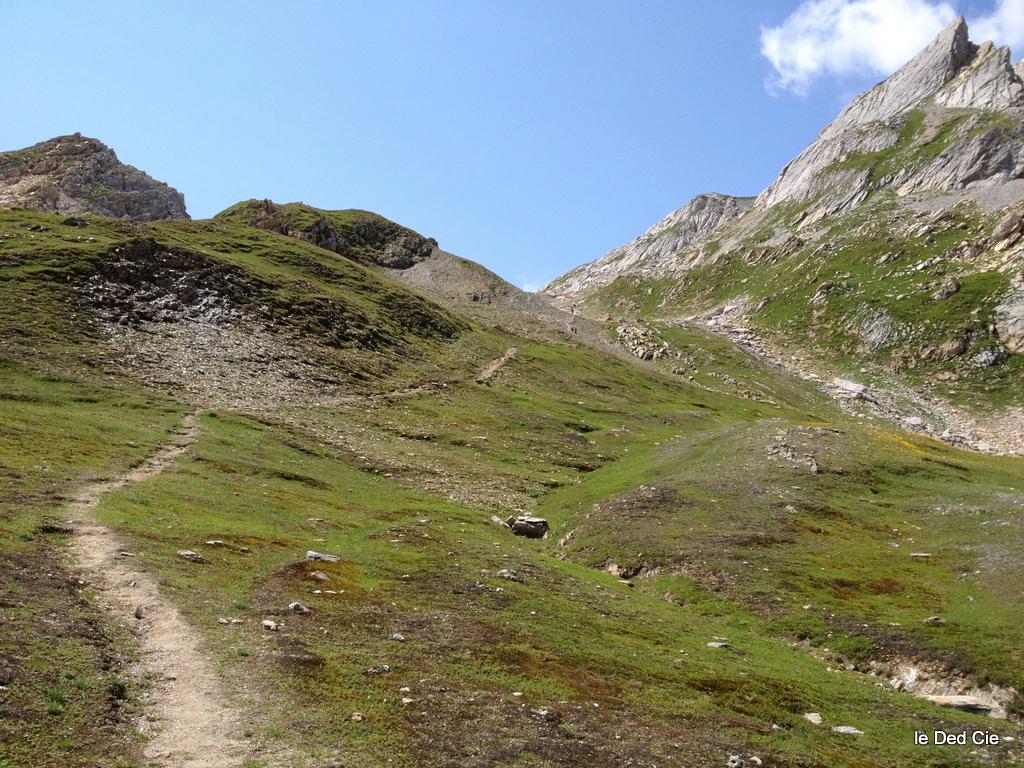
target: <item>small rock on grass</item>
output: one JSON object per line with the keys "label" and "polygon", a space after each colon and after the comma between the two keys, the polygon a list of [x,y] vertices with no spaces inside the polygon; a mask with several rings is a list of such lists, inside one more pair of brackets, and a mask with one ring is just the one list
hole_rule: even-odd
{"label": "small rock on grass", "polygon": [[197,552],[190,550],[179,550],[177,553],[178,557],[194,563],[206,563],[209,561]]}
{"label": "small rock on grass", "polygon": [[146,612],[146,607],[140,605],[135,608],[134,615],[136,619],[141,620],[145,618]]}
{"label": "small rock on grass", "polygon": [[335,563],[340,562],[341,558],[336,555],[310,550],[306,552],[306,559],[310,561],[318,561]]}
{"label": "small rock on grass", "polygon": [[261,625],[264,630],[271,631],[278,631],[280,625],[276,622],[272,620],[266,619],[262,621]]}
{"label": "small rock on grass", "polygon": [[815,725],[822,725],[822,717],[820,713],[814,712],[808,712],[803,715],[804,719]]}
{"label": "small rock on grass", "polygon": [[836,726],[832,728],[833,732],[842,734],[859,735],[863,735],[864,732],[852,726],[841,725],[843,726]]}
{"label": "small rock on grass", "polygon": [[309,577],[314,580],[324,582],[330,580],[328,575],[322,571],[317,570],[309,573]]}
{"label": "small rock on grass", "polygon": [[717,641],[707,642],[707,647],[715,649],[726,649],[731,648],[731,644],[729,642]]}
{"label": "small rock on grass", "polygon": [[394,633],[391,637],[392,640],[399,642],[405,642],[406,638],[400,633]]}
{"label": "small rock on grass", "polygon": [[929,695],[924,698],[940,706],[944,706],[974,712],[988,713],[992,711],[994,707],[974,696],[966,695]]}
{"label": "small rock on grass", "polygon": [[548,533],[549,525],[546,519],[532,516],[521,515],[519,516],[511,517],[506,521],[506,525],[510,528],[515,535],[531,538],[542,538]]}
{"label": "small rock on grass", "polygon": [[945,619],[939,616],[931,616],[922,621],[924,623],[930,625],[938,625],[945,624]]}
{"label": "small rock on grass", "polygon": [[355,722],[362,722],[364,718],[363,714],[359,712],[354,712],[351,716],[351,720]]}
{"label": "small rock on grass", "polygon": [[306,606],[300,602],[295,601],[289,604],[289,609],[294,612],[300,614],[306,614],[310,613],[310,609]]}

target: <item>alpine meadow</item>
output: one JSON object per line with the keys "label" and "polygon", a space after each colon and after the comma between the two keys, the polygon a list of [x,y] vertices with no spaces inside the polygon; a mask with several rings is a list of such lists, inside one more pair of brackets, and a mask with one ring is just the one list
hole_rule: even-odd
{"label": "alpine meadow", "polygon": [[122,161],[101,140],[73,133],[0,154],[0,768],[705,768],[1007,767],[1024,763],[1024,61],[1014,65],[1009,48],[971,39],[961,17],[894,73],[850,102],[759,196],[702,193],[628,243],[530,293],[407,226],[371,212],[249,198],[207,219],[190,219],[183,194]]}

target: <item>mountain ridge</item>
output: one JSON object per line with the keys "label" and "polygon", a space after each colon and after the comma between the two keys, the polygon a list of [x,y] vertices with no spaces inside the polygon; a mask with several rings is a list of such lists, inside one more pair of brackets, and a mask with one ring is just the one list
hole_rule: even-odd
{"label": "mountain ridge", "polygon": [[[846,160],[853,155],[892,150],[905,135],[906,116],[924,104],[925,130],[944,121],[946,114],[933,115],[934,109],[1012,112],[1018,115],[1024,113],[1024,85],[1009,61],[1009,48],[996,48],[990,41],[977,46],[969,41],[967,24],[962,17],[944,29],[932,43],[891,76],[851,101],[805,150],[784,167],[779,176],[759,197],[755,206],[763,211],[781,203],[801,202],[821,196],[810,216],[835,214],[863,202],[873,185],[861,168],[851,167]],[[959,188],[975,183],[993,183],[1019,177],[1024,170],[1024,140],[1019,135],[990,146],[984,143],[991,134],[985,133],[978,137],[970,136],[957,147],[957,136],[933,162],[882,182],[904,194],[916,190]],[[957,156],[970,158],[966,164],[941,162]],[[980,115],[979,122],[964,133],[974,132],[983,125],[984,115]]]}
{"label": "mountain ridge", "polygon": [[712,192],[699,194],[629,243],[613,250],[594,262],[575,268],[542,288],[540,292],[545,294],[576,293],[609,283],[620,276],[642,268],[645,263],[658,261],[688,246],[702,243],[716,230],[752,208],[755,198],[726,195]]}
{"label": "mountain ridge", "polygon": [[[987,42],[977,46],[969,41],[967,24],[962,16],[946,27],[929,45],[888,78],[853,99],[802,152],[783,167],[777,179],[762,191],[750,207],[751,230],[777,206],[802,206],[800,225],[811,229],[824,218],[849,211],[880,190],[893,189],[899,197],[932,191],[966,190],[973,194],[986,187],[1004,188],[1005,205],[1024,197],[1024,190],[1008,184],[1024,176],[1024,61],[1011,66],[1009,49]],[[727,217],[687,241],[676,242],[662,235],[664,219],[629,243],[588,264],[574,268],[541,290],[565,303],[609,282],[608,277],[655,274],[692,267],[694,259],[676,259],[670,268],[665,266],[681,251],[698,247],[732,217]],[[623,264],[622,254],[635,254],[639,243],[646,245],[643,253]],[[702,198],[698,195],[670,217],[678,214]],[[619,269],[611,269],[611,262],[620,262]],[[765,241],[780,234],[774,229]]]}
{"label": "mountain ridge", "polygon": [[64,213],[69,215],[92,214],[143,221],[188,217],[183,194],[132,166],[122,163],[113,151],[99,140],[76,133],[45,140],[25,149],[0,152],[0,207]]}

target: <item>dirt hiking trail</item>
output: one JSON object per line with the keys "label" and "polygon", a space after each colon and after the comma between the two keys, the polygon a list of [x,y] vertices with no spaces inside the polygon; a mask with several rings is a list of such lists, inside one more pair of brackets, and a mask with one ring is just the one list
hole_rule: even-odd
{"label": "dirt hiking trail", "polygon": [[236,768],[244,762],[248,748],[242,737],[237,711],[229,702],[210,660],[201,652],[198,633],[183,620],[175,607],[161,595],[155,579],[134,567],[114,532],[97,522],[92,513],[104,494],[158,475],[187,450],[199,432],[194,414],[186,416],[177,437],[139,466],[116,479],[89,485],[74,494],[67,508],[74,531],[70,549],[76,564],[85,574],[101,600],[119,622],[135,629],[140,645],[139,676],[152,682],[144,698],[146,713],[138,728],[152,737],[144,747],[144,756],[150,764],[170,768]]}
{"label": "dirt hiking trail", "polygon": [[493,377],[497,371],[513,358],[514,358],[518,351],[518,347],[511,345],[503,354],[486,365],[478,374],[476,378],[476,383],[484,383]]}

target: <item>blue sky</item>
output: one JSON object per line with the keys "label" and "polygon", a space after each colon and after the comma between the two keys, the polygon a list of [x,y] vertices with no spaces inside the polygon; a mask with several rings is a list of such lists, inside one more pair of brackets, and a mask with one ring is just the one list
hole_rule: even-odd
{"label": "blue sky", "polygon": [[[300,200],[323,208],[369,208],[439,240],[442,247],[485,264],[513,282],[534,287],[627,241],[700,191],[757,194],[853,94],[879,80],[901,55],[876,30],[883,27],[904,46],[959,11],[1015,44],[1024,0],[963,3],[899,0],[740,1],[464,0],[389,2],[65,2],[0,0],[0,16],[6,29],[0,83],[4,101],[0,148],[15,149],[74,130],[102,139],[127,161],[182,190],[193,218],[207,217],[242,199]],[[798,43],[827,53],[810,61],[786,56]]]}

